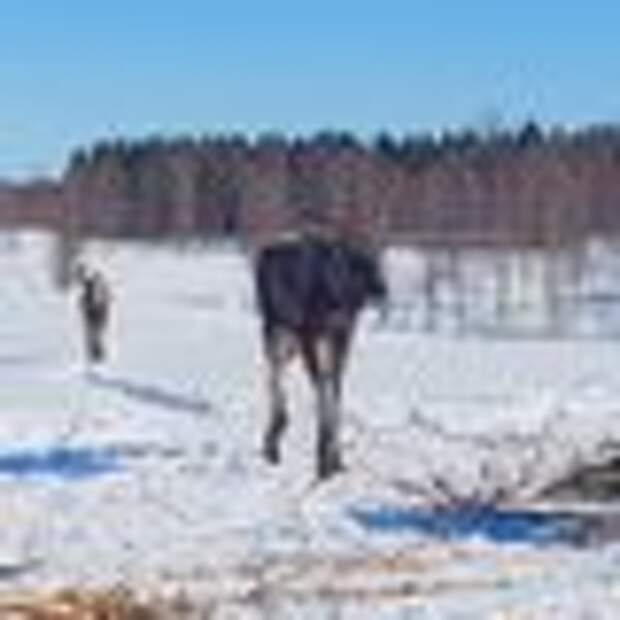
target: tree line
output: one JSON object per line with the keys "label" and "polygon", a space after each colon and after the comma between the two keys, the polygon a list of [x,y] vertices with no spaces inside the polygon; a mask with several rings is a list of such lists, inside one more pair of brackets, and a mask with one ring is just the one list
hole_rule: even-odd
{"label": "tree line", "polygon": [[574,130],[563,128],[547,129],[531,120],[519,128],[500,130],[467,129],[431,134],[392,135],[388,131],[365,141],[348,132],[327,131],[304,137],[272,133],[251,137],[235,134],[194,137],[103,140],[73,153],[55,194],[62,197],[62,220],[85,234],[125,237],[218,237],[224,235],[251,239],[310,224],[331,227],[349,234],[385,240],[398,238],[496,240],[520,244],[567,242],[593,234],[613,234],[620,231],[620,126],[600,125]]}

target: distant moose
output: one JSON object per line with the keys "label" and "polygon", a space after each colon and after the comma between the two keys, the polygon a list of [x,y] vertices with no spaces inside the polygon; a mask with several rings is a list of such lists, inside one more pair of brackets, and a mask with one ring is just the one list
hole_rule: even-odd
{"label": "distant moose", "polygon": [[109,321],[111,299],[110,287],[102,272],[98,269],[81,261],[76,267],[75,276],[79,290],[78,301],[84,332],[86,359],[90,363],[104,362],[106,355],[105,337]]}
{"label": "distant moose", "polygon": [[317,234],[300,234],[278,239],[264,246],[258,253],[255,270],[258,307],[262,320],[263,335],[269,373],[268,384],[271,403],[270,421],[264,437],[263,449],[265,458],[273,464],[280,462],[280,441],[288,422],[287,404],[282,382],[284,368],[296,353],[300,354],[317,396],[318,419],[317,470],[319,479],[328,478],[343,468],[339,444],[341,387],[348,353],[359,312],[369,300],[383,301],[387,293],[378,258],[370,249],[339,237]]}

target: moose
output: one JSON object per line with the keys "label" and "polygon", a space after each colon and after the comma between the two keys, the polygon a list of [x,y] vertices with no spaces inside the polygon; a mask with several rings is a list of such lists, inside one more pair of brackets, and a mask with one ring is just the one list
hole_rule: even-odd
{"label": "moose", "polygon": [[75,276],[79,289],[78,303],[84,331],[86,357],[89,363],[96,363],[101,362],[106,358],[105,337],[109,319],[111,300],[110,288],[102,271],[84,262],[79,262],[75,270]]}
{"label": "moose", "polygon": [[280,461],[280,441],[288,423],[287,403],[283,387],[283,372],[288,362],[299,353],[316,394],[318,415],[317,456],[317,472],[319,479],[325,479],[343,469],[339,443],[340,405],[344,370],[359,312],[370,301],[381,302],[386,298],[387,290],[377,255],[368,248],[339,236],[304,232],[275,239],[258,250],[255,266],[255,281],[258,308],[262,322],[262,335],[268,370],[268,388],[270,399],[270,420],[263,439],[263,454],[267,461],[276,464]]}

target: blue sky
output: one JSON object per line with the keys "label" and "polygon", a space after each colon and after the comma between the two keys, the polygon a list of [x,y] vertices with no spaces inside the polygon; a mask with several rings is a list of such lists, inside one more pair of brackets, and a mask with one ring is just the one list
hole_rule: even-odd
{"label": "blue sky", "polygon": [[516,124],[531,116],[545,123],[574,125],[620,120],[620,1],[579,1],[380,0],[372,2],[341,0],[269,0],[168,1],[147,0],[65,1],[4,0],[0,32],[0,176],[17,177],[61,171],[73,147],[104,137],[227,131],[306,133],[325,128],[348,129],[366,137],[384,129],[399,133],[495,123]]}

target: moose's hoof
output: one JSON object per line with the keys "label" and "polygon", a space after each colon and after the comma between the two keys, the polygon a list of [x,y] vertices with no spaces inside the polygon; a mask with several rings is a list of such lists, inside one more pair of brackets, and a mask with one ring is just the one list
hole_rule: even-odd
{"label": "moose's hoof", "polygon": [[341,457],[332,457],[330,458],[322,459],[319,461],[317,473],[320,480],[326,480],[336,474],[343,472],[345,468],[340,458]]}
{"label": "moose's hoof", "polygon": [[265,442],[263,449],[263,455],[266,461],[271,464],[275,465],[280,463],[280,453],[278,447],[274,443],[270,442]]}

